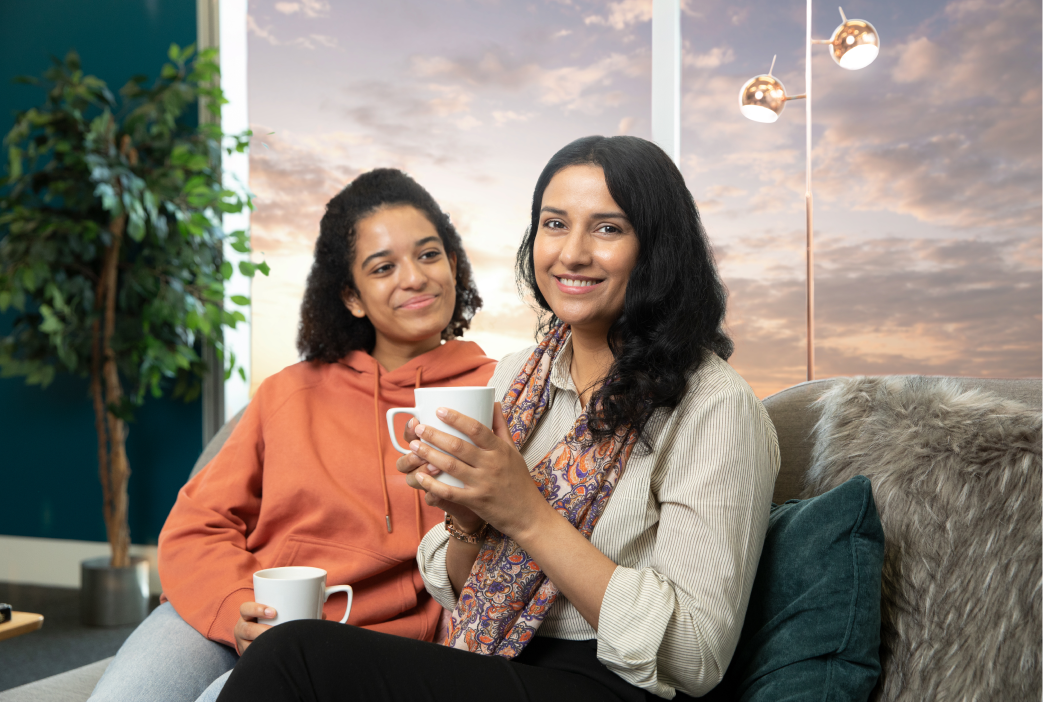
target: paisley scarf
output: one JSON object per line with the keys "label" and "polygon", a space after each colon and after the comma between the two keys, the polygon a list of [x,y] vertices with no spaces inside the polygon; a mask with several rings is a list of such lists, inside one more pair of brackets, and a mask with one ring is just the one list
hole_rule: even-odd
{"label": "paisley scarf", "polygon": [[[528,554],[512,539],[490,528],[453,611],[445,645],[474,652],[512,658],[518,655],[532,638],[558,595],[558,590]],[[589,540],[595,524],[603,512],[619,479],[637,438],[636,432],[624,427],[606,440],[594,443],[588,430],[590,411],[584,411],[564,438],[537,464],[528,470],[545,499]],[[502,400],[502,411],[516,447],[520,450],[549,406],[552,364],[568,338],[569,325],[559,324],[551,330],[532,354]]]}

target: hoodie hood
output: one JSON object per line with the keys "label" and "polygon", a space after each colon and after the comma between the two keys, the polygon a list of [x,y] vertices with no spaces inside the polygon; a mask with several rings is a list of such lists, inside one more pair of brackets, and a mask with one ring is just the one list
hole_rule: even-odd
{"label": "hoodie hood", "polygon": [[[381,387],[391,386],[411,390],[416,386],[417,371],[421,370],[423,386],[437,386],[465,374],[487,365],[497,363],[494,359],[487,357],[479,345],[473,342],[456,340],[451,340],[430,351],[420,355],[393,371],[389,372],[381,366],[379,370]],[[368,352],[356,350],[347,355],[338,362],[365,376],[372,376],[377,372],[375,359]]]}

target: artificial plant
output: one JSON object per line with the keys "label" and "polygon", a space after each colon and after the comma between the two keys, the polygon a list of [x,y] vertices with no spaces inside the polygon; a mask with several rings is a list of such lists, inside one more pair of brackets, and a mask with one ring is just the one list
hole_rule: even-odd
{"label": "artificial plant", "polygon": [[[196,399],[209,368],[200,351],[206,343],[216,347],[226,377],[237,368],[234,356],[223,353],[222,328],[245,320],[243,313],[225,307],[225,283],[233,274],[232,264],[221,257],[226,237],[238,253],[250,254],[247,232],[223,232],[220,215],[251,207],[250,198],[222,185],[220,154],[245,150],[250,134],[224,135],[219,127],[222,97],[215,51],[171,46],[159,79],[149,87],[144,76],[135,76],[114,96],[102,80],[84,73],[74,51],[45,71],[43,81],[20,77],[19,82],[43,85],[48,92],[42,106],[19,113],[4,142],[8,152],[7,174],[0,182],[0,312],[16,309],[10,333],[0,339],[0,375],[25,377],[26,383],[47,386],[59,371],[90,377],[105,523],[114,567],[129,565],[127,423],[147,395]],[[269,268],[246,259],[238,267],[247,277]],[[212,117],[197,125],[194,112],[201,103]],[[241,306],[249,299],[237,295],[230,300]]]}

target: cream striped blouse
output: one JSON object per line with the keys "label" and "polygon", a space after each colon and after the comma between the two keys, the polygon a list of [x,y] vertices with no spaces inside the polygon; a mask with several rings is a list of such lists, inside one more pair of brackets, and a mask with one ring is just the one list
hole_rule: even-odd
{"label": "cream striped blouse", "polygon": [[[597,639],[598,660],[628,682],[670,700],[677,689],[693,696],[703,695],[721,680],[738,640],[767,525],[771,495],[780,461],[775,429],[752,389],[725,361],[709,353],[678,407],[671,412],[659,410],[649,422],[652,450],[635,447],[605,511],[594,528],[590,542],[618,565],[610,581],[601,606],[597,633],[563,596],[559,597],[538,631],[538,635],[573,640]],[[550,407],[521,451],[529,467],[537,464],[567,432],[583,410],[569,370],[573,351],[569,339],[552,367]],[[445,558],[448,536],[441,524],[429,531],[420,544],[417,561],[428,592],[447,609],[454,609],[457,599],[446,572]],[[531,353],[531,348],[504,357],[490,382],[501,398]]]}

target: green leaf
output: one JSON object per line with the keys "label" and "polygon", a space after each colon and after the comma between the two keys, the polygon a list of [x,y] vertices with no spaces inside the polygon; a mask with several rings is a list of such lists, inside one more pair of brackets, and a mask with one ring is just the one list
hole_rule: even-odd
{"label": "green leaf", "polygon": [[234,295],[229,299],[237,305],[246,306],[250,305],[250,298],[240,295]]}
{"label": "green leaf", "polygon": [[244,382],[248,380],[245,373],[245,369],[241,366],[238,368],[238,372],[241,378]]}
{"label": "green leaf", "polygon": [[161,78],[169,80],[175,78],[178,74],[178,69],[172,64],[165,64],[161,70]]}
{"label": "green leaf", "polygon": [[0,292],[0,313],[6,312],[11,305],[12,301],[12,294],[8,291]]}
{"label": "green leaf", "polygon": [[12,145],[9,149],[9,179],[13,181],[14,180],[21,177],[22,173],[22,156],[23,152],[18,148]]}
{"label": "green leaf", "polygon": [[172,43],[168,50],[168,57],[170,61],[175,62],[179,61],[180,51],[180,47],[176,43]]}
{"label": "green leaf", "polygon": [[248,261],[239,261],[239,269],[241,273],[245,276],[252,278],[254,276],[256,267],[254,264]]}
{"label": "green leaf", "polygon": [[233,275],[234,271],[233,267],[231,263],[226,261],[221,264],[221,273],[222,277],[226,280],[230,279]]}
{"label": "green leaf", "polygon": [[270,269],[267,263],[262,261],[262,262],[256,265],[257,270],[259,270],[263,275],[268,276],[270,271]]}

